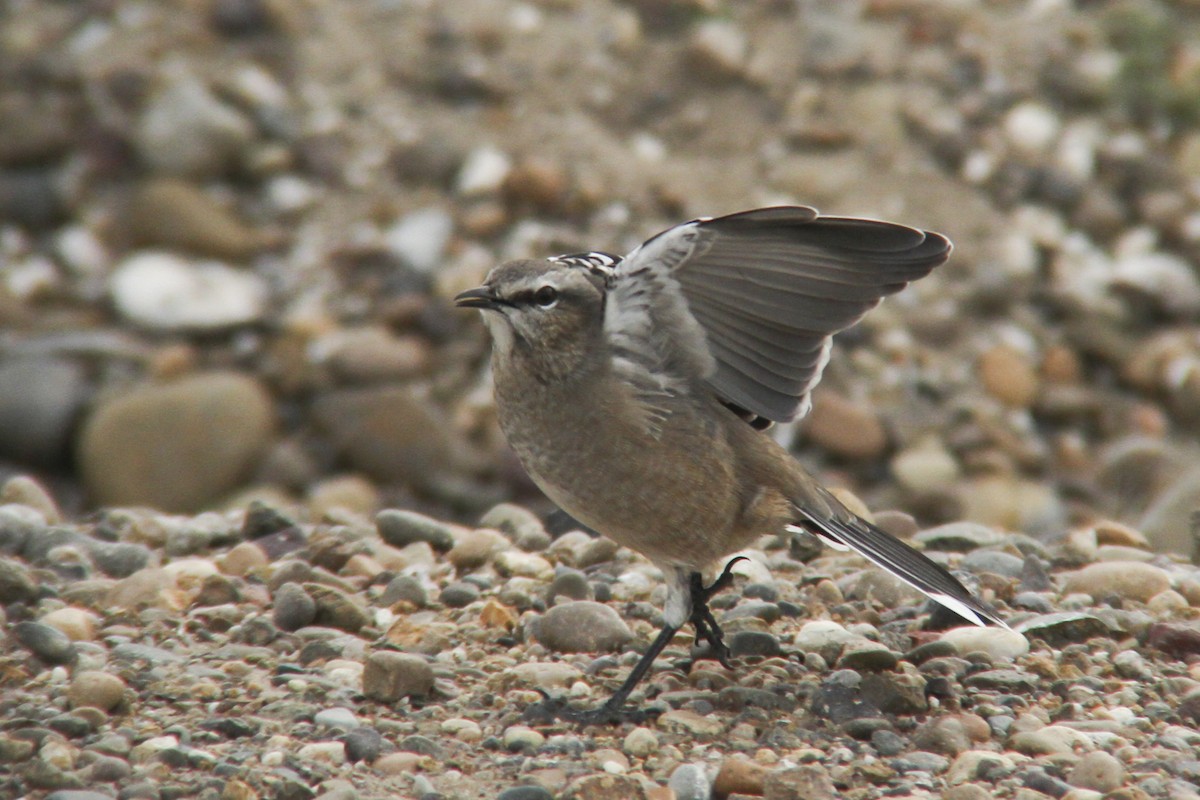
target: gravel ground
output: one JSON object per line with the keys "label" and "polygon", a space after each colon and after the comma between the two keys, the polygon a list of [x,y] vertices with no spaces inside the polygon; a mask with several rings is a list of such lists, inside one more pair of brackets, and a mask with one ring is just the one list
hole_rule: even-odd
{"label": "gravel ground", "polygon": [[[718,0],[424,0],[297,4],[259,0],[11,2],[0,13],[0,798],[498,798],[503,800],[908,797],[1115,800],[1200,798],[1200,569],[1195,566],[1200,478],[1200,5],[1183,2],[722,2]],[[954,259],[841,336],[808,420],[776,432],[826,482],[875,511],[875,521],[957,569],[1018,631],[943,630],[919,597],[856,558],[781,539],[758,542],[717,606],[738,658],[729,672],[678,636],[644,689],[657,719],[608,729],[525,724],[521,712],[544,691],[599,703],[656,632],[663,595],[659,574],[642,558],[559,519],[518,468],[494,424],[482,326],[448,302],[502,258],[600,248],[619,252],[685,218],[781,202],[811,203],[827,213],[884,217],[945,232],[957,243]]]}

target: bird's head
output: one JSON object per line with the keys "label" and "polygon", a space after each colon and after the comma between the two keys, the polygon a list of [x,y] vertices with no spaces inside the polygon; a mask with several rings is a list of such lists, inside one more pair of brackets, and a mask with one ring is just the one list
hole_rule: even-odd
{"label": "bird's head", "polygon": [[544,259],[511,261],[494,268],[480,287],[456,295],[455,304],[460,307],[480,309],[494,342],[495,354],[501,363],[511,359],[521,359],[549,379],[574,371],[593,353],[602,350],[605,291],[602,279],[580,267]]}

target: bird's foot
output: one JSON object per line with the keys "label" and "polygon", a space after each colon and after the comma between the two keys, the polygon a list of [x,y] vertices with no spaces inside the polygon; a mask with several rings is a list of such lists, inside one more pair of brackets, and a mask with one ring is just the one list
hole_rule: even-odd
{"label": "bird's foot", "polygon": [[730,650],[724,641],[723,633],[708,606],[708,600],[718,592],[728,587],[733,581],[732,567],[739,561],[748,559],[742,555],[729,560],[721,574],[708,586],[703,586],[702,577],[699,573],[692,573],[691,597],[692,605],[690,620],[697,631],[697,638],[703,638],[709,643],[718,662],[727,669],[733,669]]}
{"label": "bird's foot", "polygon": [[527,723],[536,724],[550,724],[558,720],[579,725],[614,725],[626,722],[640,724],[662,713],[663,709],[654,707],[640,708],[625,704],[623,698],[613,697],[593,709],[581,709],[571,706],[564,698],[551,696],[547,692],[537,689],[543,700],[526,708],[522,715],[522,720]]}

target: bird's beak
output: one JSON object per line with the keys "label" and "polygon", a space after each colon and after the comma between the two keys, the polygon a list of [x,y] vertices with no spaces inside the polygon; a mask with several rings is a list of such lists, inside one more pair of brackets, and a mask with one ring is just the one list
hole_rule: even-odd
{"label": "bird's beak", "polygon": [[483,310],[497,310],[505,303],[495,296],[489,287],[483,286],[467,290],[459,294],[454,298],[454,302],[457,307],[468,308],[475,308]]}

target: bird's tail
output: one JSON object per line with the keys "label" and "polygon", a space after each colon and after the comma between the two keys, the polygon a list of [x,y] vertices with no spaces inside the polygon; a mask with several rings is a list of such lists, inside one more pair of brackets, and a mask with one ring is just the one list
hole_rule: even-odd
{"label": "bird's tail", "polygon": [[910,546],[857,516],[848,513],[844,519],[834,515],[819,515],[798,506],[796,511],[799,518],[795,527],[815,535],[836,549],[855,551],[968,621],[980,626],[994,625],[1009,628],[1004,620],[981,602],[947,570]]}

